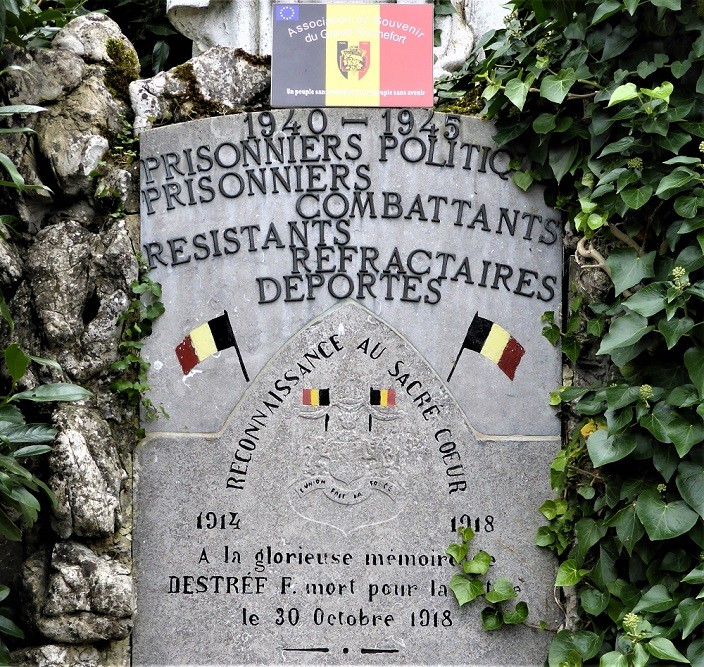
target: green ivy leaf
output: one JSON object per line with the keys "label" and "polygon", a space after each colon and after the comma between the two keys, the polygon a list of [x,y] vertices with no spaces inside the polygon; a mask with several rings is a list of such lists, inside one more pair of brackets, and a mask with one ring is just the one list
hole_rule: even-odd
{"label": "green ivy leaf", "polygon": [[700,422],[691,423],[680,417],[676,417],[665,426],[665,433],[675,446],[680,457],[684,457],[692,448],[695,445],[704,440],[704,425]]}
{"label": "green ivy leaf", "polygon": [[676,662],[689,663],[688,659],[678,651],[672,642],[664,637],[655,637],[647,643],[645,645],[646,650],[652,655],[657,658],[665,660],[673,660]]}
{"label": "green ivy leaf", "polygon": [[692,528],[698,519],[698,515],[684,501],[665,502],[657,491],[652,490],[642,492],[637,500],[636,509],[637,515],[651,540],[657,541],[675,538],[685,533]]}
{"label": "green ivy leaf", "polygon": [[530,87],[531,79],[529,78],[522,82],[519,78],[514,78],[506,84],[505,90],[505,94],[509,101],[520,110],[522,110],[526,100]]}
{"label": "green ivy leaf", "polygon": [[697,174],[688,168],[684,167],[677,167],[674,171],[667,175],[660,181],[655,194],[663,199],[667,199],[683,188],[693,183],[697,182],[698,178]]}
{"label": "green ivy leaf", "polygon": [[599,667],[628,667],[628,662],[626,656],[617,651],[611,651],[601,656],[599,664]]}
{"label": "green ivy leaf", "polygon": [[608,354],[620,348],[630,346],[637,342],[656,327],[648,324],[647,319],[635,313],[630,313],[614,320],[609,330],[602,340],[598,354]]}
{"label": "green ivy leaf", "polygon": [[530,172],[524,171],[517,171],[513,173],[512,178],[514,184],[524,191],[528,190],[534,181],[534,177]]}
{"label": "green ivy leaf", "polygon": [[610,593],[591,588],[583,590],[580,594],[580,602],[585,611],[592,616],[597,616],[603,612],[607,607],[610,599]]}
{"label": "green ivy leaf", "polygon": [[601,0],[592,18],[591,25],[593,26],[608,18],[623,8],[623,4],[618,0]]}
{"label": "green ivy leaf", "polygon": [[668,426],[677,416],[675,411],[669,406],[663,403],[658,403],[650,413],[644,415],[639,421],[640,425],[647,429],[658,441],[665,443],[672,443],[668,433]]}
{"label": "green ivy leaf", "polygon": [[667,397],[666,402],[670,405],[682,408],[690,407],[698,403],[699,403],[699,397],[693,385],[683,385],[674,388]]}
{"label": "green ivy leaf", "polygon": [[633,609],[633,613],[648,612],[662,612],[677,606],[677,602],[673,600],[665,586],[661,584],[656,584],[646,591]]}
{"label": "green ivy leaf", "polygon": [[659,282],[648,284],[623,302],[626,307],[644,317],[650,317],[664,309],[666,304],[667,288],[664,283]]}
{"label": "green ivy leaf", "polygon": [[574,529],[576,544],[574,552],[579,562],[583,561],[590,548],[604,537],[608,531],[607,527],[590,518],[583,518],[575,525]]}
{"label": "green ivy leaf", "polygon": [[615,293],[619,294],[641,282],[645,278],[654,277],[655,250],[640,257],[634,248],[621,248],[613,251],[605,262],[612,272],[611,278],[614,284]]}
{"label": "green ivy leaf", "polygon": [[679,604],[678,609],[683,621],[682,638],[685,639],[704,621],[704,600],[697,600],[689,598],[684,600]]}
{"label": "green ivy leaf", "polygon": [[514,625],[523,623],[528,618],[528,607],[526,602],[520,601],[513,610],[503,612],[503,621],[504,625]]}
{"label": "green ivy leaf", "polygon": [[679,467],[678,474],[676,478],[676,485],[682,497],[693,510],[700,516],[704,518],[704,468],[693,463],[687,462],[682,462]]}
{"label": "green ivy leaf", "polygon": [[559,567],[556,578],[555,586],[561,587],[568,586],[572,586],[578,583],[589,573],[589,569],[582,569],[578,567],[576,559],[569,559],[561,563]]}
{"label": "green ivy leaf", "polygon": [[616,528],[617,536],[630,556],[633,552],[635,546],[644,534],[644,529],[636,514],[636,509],[633,502],[620,511],[608,522]]}
{"label": "green ivy leaf", "polygon": [[635,84],[631,83],[627,83],[616,88],[611,95],[609,100],[608,107],[636,98],[639,95]]}
{"label": "green ivy leaf", "polygon": [[492,563],[492,559],[491,555],[484,551],[480,551],[470,560],[463,561],[463,569],[466,574],[485,575]]}
{"label": "green ivy leaf", "polygon": [[653,188],[649,185],[644,185],[638,188],[628,188],[623,190],[620,194],[621,198],[629,208],[635,210],[639,209],[649,201],[653,194]]}
{"label": "green ivy leaf", "polygon": [[695,217],[700,206],[700,198],[696,196],[680,196],[675,201],[674,208],[677,214],[687,219],[691,219]]}
{"label": "green ivy leaf", "polygon": [[575,161],[579,152],[579,147],[575,142],[571,145],[564,148],[555,148],[550,151],[549,158],[549,164],[558,183],[559,184],[563,177],[569,172]]}
{"label": "green ivy leaf", "polygon": [[623,459],[634,451],[638,442],[636,436],[631,434],[618,436],[609,436],[606,430],[597,430],[588,437],[587,442],[587,448],[594,467],[600,467]]}
{"label": "green ivy leaf", "polygon": [[674,318],[670,320],[661,320],[658,324],[658,329],[665,339],[668,350],[672,349],[679,341],[682,336],[688,333],[694,328],[695,324],[693,320],[687,317],[681,318]]}
{"label": "green ivy leaf", "polygon": [[505,601],[509,599],[515,598],[517,594],[510,580],[505,577],[498,577],[493,584],[491,590],[485,594],[486,600],[492,603],[497,603]]}
{"label": "green ivy leaf", "polygon": [[561,104],[567,95],[572,86],[576,83],[577,79],[574,68],[567,68],[559,71],[557,75],[549,75],[543,78],[540,88],[540,96],[556,104]]}
{"label": "green ivy leaf", "polygon": [[688,646],[686,654],[693,667],[704,667],[704,639],[697,639]]}
{"label": "green ivy leaf", "polygon": [[484,586],[481,580],[470,578],[461,574],[454,574],[450,580],[450,587],[454,594],[459,605],[462,606],[472,601],[484,593]]}
{"label": "green ivy leaf", "polygon": [[446,554],[450,556],[454,559],[456,563],[462,562],[468,552],[469,547],[465,544],[459,543],[452,543],[446,550]]}
{"label": "green ivy leaf", "polygon": [[597,654],[602,644],[602,640],[600,636],[595,633],[586,631],[572,632],[561,630],[555,636],[549,648],[548,663],[550,667],[560,667],[560,665],[569,664],[575,665],[578,664],[577,660],[589,660]]}
{"label": "green ivy leaf", "polygon": [[503,623],[502,615],[500,611],[492,607],[486,607],[481,611],[482,626],[485,631],[493,631],[502,627]]}
{"label": "green ivy leaf", "polygon": [[661,7],[674,10],[681,10],[681,0],[650,0],[651,4],[657,7]]}
{"label": "green ivy leaf", "polygon": [[694,347],[690,347],[684,354],[684,362],[692,382],[699,393],[700,398],[704,399],[704,350]]}
{"label": "green ivy leaf", "polygon": [[681,581],[685,583],[698,584],[704,584],[704,565],[699,565],[686,575]]}

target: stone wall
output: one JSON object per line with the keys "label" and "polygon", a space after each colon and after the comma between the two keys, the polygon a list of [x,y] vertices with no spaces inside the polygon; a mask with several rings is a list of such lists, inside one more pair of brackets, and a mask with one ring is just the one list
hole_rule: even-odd
{"label": "stone wall", "polygon": [[[44,382],[73,382],[89,388],[95,397],[77,404],[66,404],[33,417],[52,421],[59,431],[51,454],[36,463],[35,474],[43,478],[57,497],[56,508],[45,507],[37,524],[26,532],[23,546],[1,543],[0,551],[6,553],[1,580],[12,585],[13,602],[22,609],[27,648],[15,651],[13,659],[18,665],[129,665],[129,635],[135,606],[131,574],[131,484],[132,452],[139,427],[137,409],[110,390],[112,363],[118,359],[123,326],[121,316],[131,301],[130,284],[139,276],[135,253],[139,238],[137,166],[119,145],[133,116],[125,90],[119,90],[120,73],[136,63],[136,53],[113,21],[94,14],[71,22],[56,38],[51,49],[5,48],[3,67],[16,66],[3,79],[5,103],[42,105],[47,111],[12,119],[17,125],[31,128],[35,133],[1,135],[0,150],[11,158],[28,184],[42,184],[49,189],[19,192],[3,188],[3,213],[15,212],[20,221],[11,231],[3,228],[0,240],[0,283],[16,325],[13,338],[30,354],[59,361],[64,372],[33,364],[22,382],[22,390]],[[9,330],[3,321],[0,334],[3,347],[9,342]]]}

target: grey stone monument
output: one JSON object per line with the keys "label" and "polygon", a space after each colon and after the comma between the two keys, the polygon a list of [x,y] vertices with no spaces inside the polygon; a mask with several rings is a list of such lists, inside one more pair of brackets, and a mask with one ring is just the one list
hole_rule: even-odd
{"label": "grey stone monument", "polygon": [[144,351],[152,365],[150,398],[171,416],[145,425],[149,434],[139,448],[134,530],[138,612],[134,634],[134,664],[388,664],[539,665],[545,658],[549,636],[525,625],[496,633],[482,632],[478,607],[459,607],[447,585],[457,569],[444,552],[460,525],[474,528],[476,546],[494,555],[486,586],[503,575],[512,579],[531,611],[528,624],[556,623],[553,595],[554,563],[532,543],[541,518],[536,509],[549,494],[548,464],[559,444],[559,423],[547,404],[547,394],[560,380],[560,355],[541,335],[541,313],[560,309],[561,243],[559,215],[546,207],[538,189],[525,194],[510,181],[511,164],[521,157],[491,141],[492,126],[480,120],[423,110],[311,109],[227,116],[147,131],[142,136],[142,251],[164,289],[167,307]]}

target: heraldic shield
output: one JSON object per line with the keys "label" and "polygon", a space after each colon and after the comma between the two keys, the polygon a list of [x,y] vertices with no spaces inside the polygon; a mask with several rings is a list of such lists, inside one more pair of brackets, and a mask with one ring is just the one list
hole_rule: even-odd
{"label": "heraldic shield", "polygon": [[369,41],[361,41],[356,45],[350,45],[348,41],[337,41],[337,63],[341,74],[346,78],[355,80],[359,80],[363,78],[369,69],[371,56],[371,46]]}

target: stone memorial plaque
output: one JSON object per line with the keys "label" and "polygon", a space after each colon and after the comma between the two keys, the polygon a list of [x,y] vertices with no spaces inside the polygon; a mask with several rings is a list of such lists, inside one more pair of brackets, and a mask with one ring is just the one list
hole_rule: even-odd
{"label": "stone memorial plaque", "polygon": [[144,350],[152,365],[150,398],[171,416],[145,425],[149,434],[138,449],[134,531],[138,605],[133,647],[135,664],[398,664],[537,665],[543,662],[550,637],[524,625],[497,633],[482,632],[478,605],[459,608],[447,584],[458,570],[444,551],[462,525],[477,531],[473,546],[494,555],[487,586],[499,577],[510,577],[531,610],[530,623],[554,622],[552,560],[533,545],[542,501],[549,496],[548,465],[559,443],[559,425],[546,400],[560,378],[560,356],[541,335],[541,313],[559,309],[561,277],[560,222],[538,191],[522,192],[509,179],[513,154],[491,142],[492,125],[475,119],[414,110],[312,109],[221,117],[153,130],[142,135],[142,243],[155,280],[163,283],[166,308]]}

